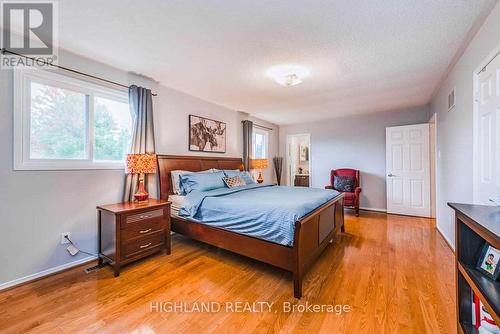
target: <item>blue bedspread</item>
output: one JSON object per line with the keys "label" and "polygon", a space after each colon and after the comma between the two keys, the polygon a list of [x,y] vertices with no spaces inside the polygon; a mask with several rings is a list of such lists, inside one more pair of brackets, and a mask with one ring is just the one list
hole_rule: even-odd
{"label": "blue bedspread", "polygon": [[268,184],[253,184],[235,188],[221,188],[205,192],[193,191],[187,195],[184,203],[179,211],[179,215],[201,223],[288,246],[293,246],[295,221],[303,217],[315,209],[338,195],[338,191],[313,188],[276,186]]}

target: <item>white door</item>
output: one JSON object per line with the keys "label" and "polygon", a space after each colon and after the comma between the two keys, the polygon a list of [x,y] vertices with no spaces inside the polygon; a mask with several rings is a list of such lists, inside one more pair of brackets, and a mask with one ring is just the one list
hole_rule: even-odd
{"label": "white door", "polygon": [[411,125],[386,128],[386,156],[387,212],[391,213],[416,216],[430,217],[431,213],[430,194],[430,158],[429,135],[429,124]]}
{"label": "white door", "polygon": [[478,91],[476,97],[477,101],[476,126],[477,131],[475,153],[477,158],[476,191],[476,202],[479,204],[493,204],[488,200],[493,197],[500,197],[500,56],[497,56],[486,68],[486,70],[478,75]]}

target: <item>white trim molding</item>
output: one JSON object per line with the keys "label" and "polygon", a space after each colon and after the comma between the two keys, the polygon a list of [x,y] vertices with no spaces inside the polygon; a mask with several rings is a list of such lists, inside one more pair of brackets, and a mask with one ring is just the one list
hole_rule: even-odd
{"label": "white trim molding", "polygon": [[455,252],[455,247],[454,245],[449,239],[446,235],[439,227],[436,223],[436,228],[441,236],[442,236],[445,241],[451,249]]}
{"label": "white trim molding", "polygon": [[98,259],[92,256],[88,256],[79,260],[71,262],[58,266],[51,268],[32,274],[3,283],[0,283],[0,290],[2,290],[14,287],[18,285],[32,281],[72,268],[92,261]]}
{"label": "white trim molding", "polygon": [[379,212],[383,213],[387,213],[387,210],[386,209],[378,208],[372,208],[364,207],[360,207],[360,210],[369,211]]}
{"label": "white trim molding", "polygon": [[307,137],[309,144],[309,158],[308,162],[309,180],[309,185],[311,188],[313,184],[313,180],[314,174],[313,176],[312,156],[313,158],[312,152],[313,154],[312,138],[311,133],[298,133],[296,134],[289,134],[286,136],[285,159],[285,166],[286,170],[285,171],[286,185],[290,186],[294,186],[294,182],[291,178],[292,176],[290,163],[291,165],[290,156],[291,152],[290,151],[290,139],[294,137]]}

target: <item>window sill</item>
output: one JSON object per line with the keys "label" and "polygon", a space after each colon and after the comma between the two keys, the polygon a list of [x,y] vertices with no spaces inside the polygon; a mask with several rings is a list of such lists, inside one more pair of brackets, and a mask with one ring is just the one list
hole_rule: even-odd
{"label": "window sill", "polygon": [[124,170],[126,165],[122,162],[115,163],[113,162],[105,162],[101,163],[91,162],[86,163],[81,161],[69,161],[64,163],[51,161],[31,161],[27,162],[19,162],[15,163],[14,168],[15,171],[24,171],[59,170]]}

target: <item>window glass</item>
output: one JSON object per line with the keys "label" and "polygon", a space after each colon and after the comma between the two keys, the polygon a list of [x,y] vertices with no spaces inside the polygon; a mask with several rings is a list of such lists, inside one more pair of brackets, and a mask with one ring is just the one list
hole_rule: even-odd
{"label": "window glass", "polygon": [[95,97],[94,102],[94,134],[95,138],[94,151],[94,160],[99,161],[123,161],[126,153],[129,150],[131,138],[132,118],[129,109],[129,104],[100,97]]}
{"label": "window glass", "polygon": [[262,159],[267,158],[268,144],[268,133],[264,131],[254,129],[253,138],[253,158],[258,159]]}
{"label": "window glass", "polygon": [[86,159],[86,135],[87,131],[86,124],[87,120],[86,113],[86,102],[87,98],[84,94],[39,83],[31,82],[30,125],[30,153],[29,155],[31,159]]}

